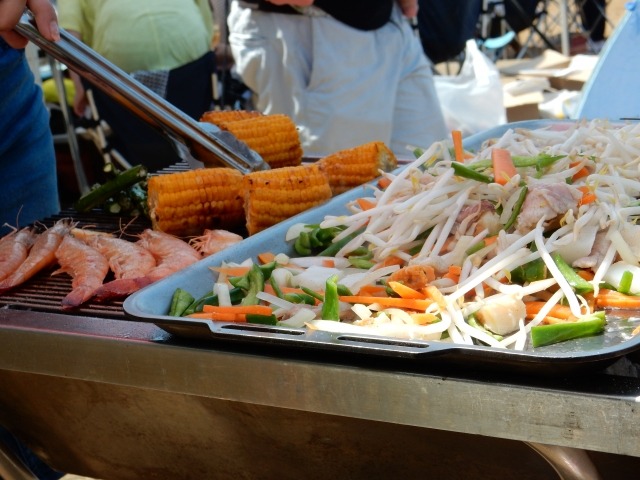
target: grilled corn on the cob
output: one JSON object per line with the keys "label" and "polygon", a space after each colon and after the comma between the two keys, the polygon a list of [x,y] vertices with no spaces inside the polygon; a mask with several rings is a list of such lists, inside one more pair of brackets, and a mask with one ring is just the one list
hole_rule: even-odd
{"label": "grilled corn on the cob", "polygon": [[254,234],[308,209],[321,204],[331,198],[331,189],[326,177],[321,171],[317,163],[293,167],[289,167],[249,173],[243,179],[244,204],[247,230],[250,235]]}
{"label": "grilled corn on the cob", "polygon": [[241,193],[242,183],[242,174],[235,169],[227,168],[204,168],[189,171],[153,176],[148,179],[148,207],[153,229],[179,236],[201,235],[205,228],[211,229],[222,228],[230,230],[241,228],[244,222],[243,198]]}
{"label": "grilled corn on the cob", "polygon": [[376,178],[380,175],[380,170],[390,171],[397,167],[397,159],[391,150],[382,141],[374,141],[351,148],[339,151],[320,159],[318,163],[329,180],[333,195],[339,194]]}
{"label": "grilled corn on the cob", "polygon": [[213,110],[204,113],[200,119],[200,121],[218,125],[218,123],[242,120],[244,119],[257,117],[262,115],[262,113],[258,111],[240,110]]}
{"label": "grilled corn on the cob", "polygon": [[288,116],[280,114],[262,115],[234,121],[220,121],[216,123],[221,129],[229,131],[237,138],[243,141],[252,149],[258,153],[271,168],[278,168],[288,166],[296,166],[301,164],[303,150],[296,126]]}

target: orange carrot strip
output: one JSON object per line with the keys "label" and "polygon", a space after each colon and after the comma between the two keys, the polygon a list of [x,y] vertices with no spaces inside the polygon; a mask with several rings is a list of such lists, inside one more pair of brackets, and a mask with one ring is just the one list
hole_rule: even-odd
{"label": "orange carrot strip", "polygon": [[389,281],[388,284],[391,289],[401,297],[407,299],[424,299],[425,295],[418,291],[399,282],[393,281]]}
{"label": "orange carrot strip", "polygon": [[580,277],[588,281],[593,280],[595,275],[592,271],[583,269],[577,269],[576,272]]}
{"label": "orange carrot strip", "polygon": [[237,305],[227,306],[207,305],[203,305],[202,311],[208,313],[233,314],[233,315],[244,314],[271,315],[273,312],[270,306],[262,305]]}
{"label": "orange carrot strip", "polygon": [[579,201],[579,206],[586,205],[592,203],[597,200],[597,196],[593,193],[587,193],[589,194],[584,194]]}
{"label": "orange carrot strip", "polygon": [[335,261],[332,259],[323,259],[322,262],[322,266],[325,267],[330,268],[334,268],[335,266]]}
{"label": "orange carrot strip", "polygon": [[457,283],[459,282],[461,271],[461,267],[456,265],[450,265],[447,273],[443,275],[443,278],[446,278],[451,280]]}
{"label": "orange carrot strip", "polygon": [[271,262],[275,260],[275,254],[271,252],[264,252],[257,255],[258,262],[259,261],[263,265]]}
{"label": "orange carrot strip", "polygon": [[214,312],[198,312],[189,315],[186,317],[192,318],[212,320],[218,321],[233,322],[245,322],[247,317],[243,314],[220,313]]}
{"label": "orange carrot strip", "polygon": [[418,324],[422,325],[436,322],[440,320],[435,314],[429,313],[412,313],[411,316],[414,321]]}
{"label": "orange carrot strip", "polygon": [[[551,309],[548,313],[548,316],[567,320],[568,319],[575,318],[572,313],[570,308],[564,305],[556,304]],[[526,314],[528,317],[532,317],[538,314],[542,308],[546,303],[541,301],[532,301],[530,302],[525,302]]]}
{"label": "orange carrot strip", "polygon": [[353,295],[351,296],[340,296],[338,300],[348,303],[360,303],[368,305],[376,303],[384,307],[392,307],[405,308],[415,310],[420,310],[424,311],[434,301],[423,299],[410,299],[391,297],[361,296],[357,295]]}
{"label": "orange carrot strip", "polygon": [[464,152],[462,140],[462,132],[459,130],[453,130],[451,133],[453,143],[455,160],[458,162],[464,162],[465,157]]}
{"label": "orange carrot strip", "polygon": [[212,270],[217,272],[221,274],[224,274],[230,277],[241,276],[250,271],[250,267],[246,266],[238,266],[236,267],[211,267]]}
{"label": "orange carrot strip", "polygon": [[640,308],[640,297],[638,296],[627,295],[611,290],[601,290],[595,299],[597,307],[606,308],[637,309]]}
{"label": "orange carrot strip", "polygon": [[405,261],[399,257],[395,256],[391,256],[387,257],[379,263],[377,265],[375,268],[380,268],[395,265],[402,265],[406,262]]}
{"label": "orange carrot strip", "polygon": [[366,285],[362,287],[358,292],[358,296],[388,296],[386,292],[386,288],[381,285]]}
{"label": "orange carrot strip", "polygon": [[361,209],[361,210],[365,211],[373,208],[377,205],[376,204],[369,200],[362,198],[358,198],[356,201]]}
{"label": "orange carrot strip", "polygon": [[491,155],[494,174],[494,181],[501,185],[505,184],[518,173],[512,159],[510,152],[506,149],[494,148]]}
{"label": "orange carrot strip", "polygon": [[[582,168],[575,173],[572,177],[574,181],[576,180],[587,176],[590,175],[590,171],[584,166]],[[581,164],[581,162],[577,161],[579,162],[574,162],[570,163],[570,167],[573,168]]]}
{"label": "orange carrot strip", "polygon": [[391,181],[389,178],[385,177],[380,177],[378,180],[378,186],[379,188],[384,190],[385,189],[390,185]]}

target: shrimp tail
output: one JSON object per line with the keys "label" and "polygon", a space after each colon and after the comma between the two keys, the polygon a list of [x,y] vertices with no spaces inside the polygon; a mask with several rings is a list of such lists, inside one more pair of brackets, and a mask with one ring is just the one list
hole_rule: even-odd
{"label": "shrimp tail", "polygon": [[80,287],[74,289],[62,299],[62,310],[68,310],[76,308],[80,306],[90,299],[94,295],[95,289],[93,288],[88,288]]}
{"label": "shrimp tail", "polygon": [[96,290],[95,295],[95,300],[100,301],[104,301],[112,299],[125,297],[152,283],[152,279],[147,276],[141,276],[143,277],[117,279],[106,283]]}

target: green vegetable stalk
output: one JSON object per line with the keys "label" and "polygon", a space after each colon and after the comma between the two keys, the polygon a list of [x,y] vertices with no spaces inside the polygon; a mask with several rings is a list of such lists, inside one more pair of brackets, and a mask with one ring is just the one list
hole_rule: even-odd
{"label": "green vegetable stalk", "polygon": [[598,335],[604,332],[606,321],[604,312],[595,312],[589,319],[576,322],[571,322],[534,326],[531,330],[531,338],[533,347],[539,347],[579,338]]}
{"label": "green vegetable stalk", "polygon": [[322,319],[338,321],[340,320],[339,313],[339,298],[337,280],[339,279],[334,275],[327,279],[325,286],[325,293],[321,311]]}
{"label": "green vegetable stalk", "polygon": [[169,310],[168,315],[173,316],[182,316],[184,312],[194,301],[194,297],[187,291],[181,288],[177,288],[174,292],[171,302]]}

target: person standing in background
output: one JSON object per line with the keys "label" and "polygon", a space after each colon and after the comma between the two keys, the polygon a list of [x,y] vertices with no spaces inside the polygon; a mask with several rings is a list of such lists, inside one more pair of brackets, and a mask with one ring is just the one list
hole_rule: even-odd
{"label": "person standing in background", "polygon": [[433,80],[431,66],[408,20],[417,14],[417,0],[272,0],[232,0],[228,22],[230,44],[239,76],[254,93],[256,108],[266,114],[283,113],[291,117],[298,127],[306,156],[321,156],[374,140],[380,140],[388,144],[398,157],[411,158],[411,146],[427,146],[447,135]]}
{"label": "person standing in background", "polygon": [[0,191],[0,236],[9,232],[11,226],[25,225],[57,213],[60,209],[57,180],[56,160],[52,135],[49,123],[49,113],[45,106],[42,91],[36,83],[24,52],[27,40],[12,30],[20,18],[26,5],[34,13],[39,30],[49,40],[59,39],[55,13],[49,0],[0,0],[0,93],[0,176],[3,185]]}
{"label": "person standing in background", "polygon": [[581,21],[584,29],[589,36],[589,47],[592,52],[597,54],[602,48],[605,42],[606,0],[577,0],[580,11]]}
{"label": "person standing in background", "polygon": [[[58,0],[60,25],[98,53],[164,98],[192,118],[197,119],[211,107],[213,96],[212,76],[215,71],[215,56],[212,50],[214,35],[214,20],[209,0]],[[132,164],[143,164],[153,171],[170,165],[180,160],[169,141],[160,133],[97,88],[92,88],[99,115],[110,125],[113,134],[109,142]],[[84,115],[87,105],[84,84],[76,74],[71,74],[77,91],[73,110],[80,116]]]}

